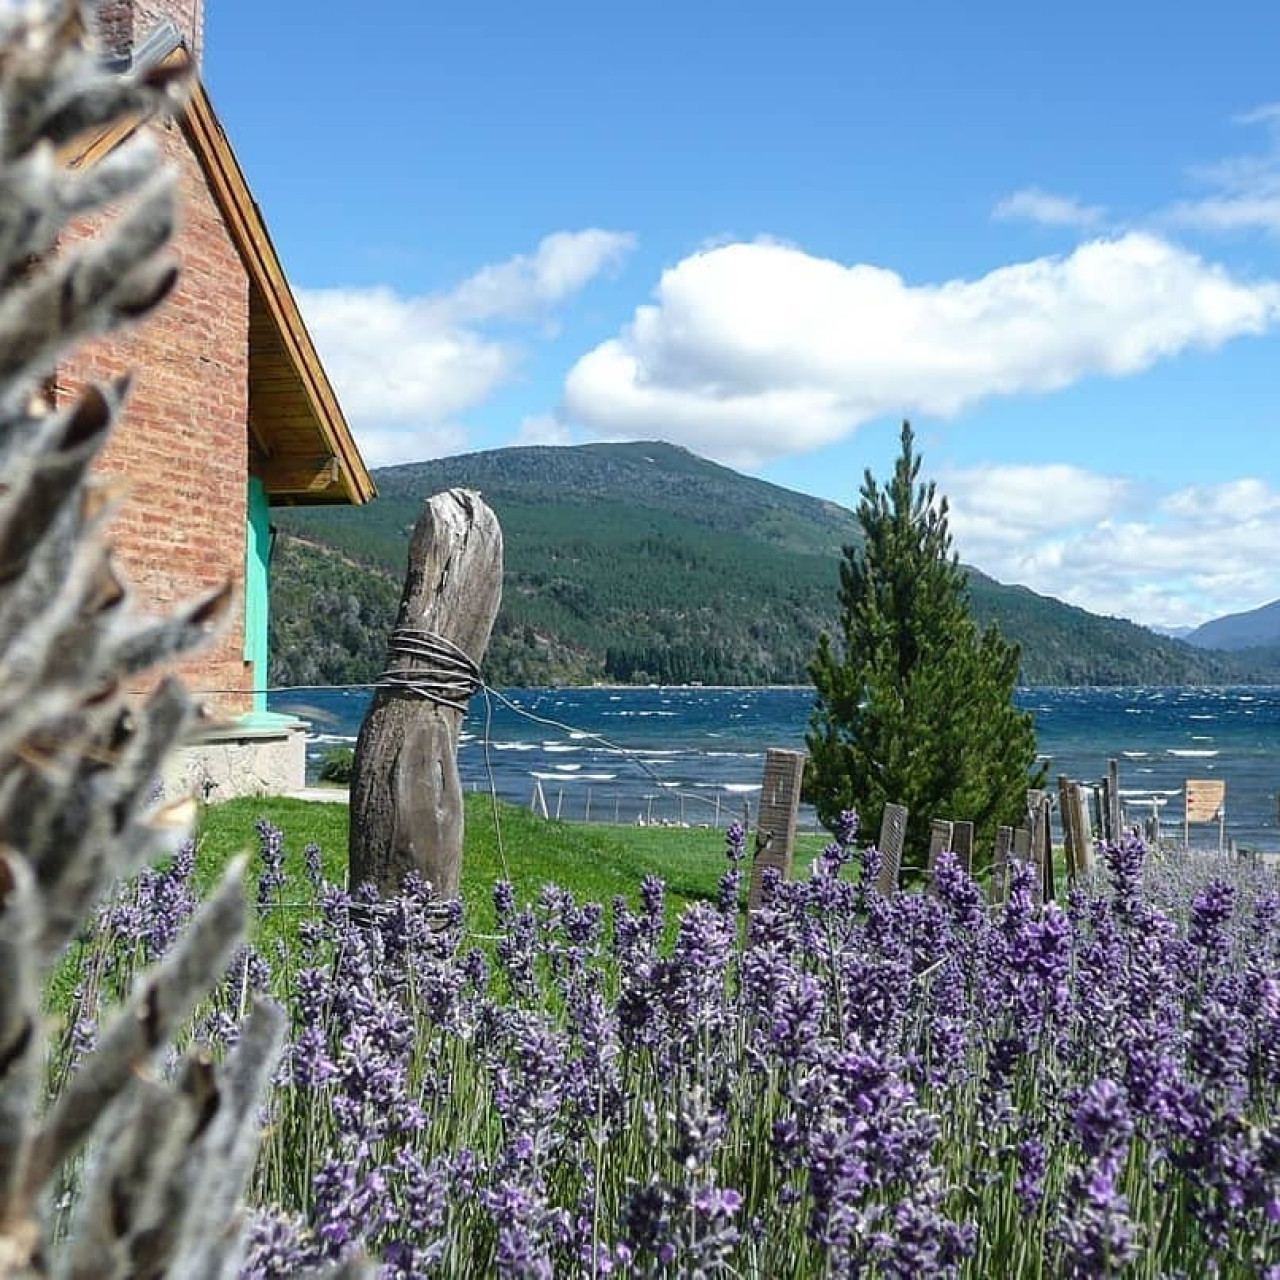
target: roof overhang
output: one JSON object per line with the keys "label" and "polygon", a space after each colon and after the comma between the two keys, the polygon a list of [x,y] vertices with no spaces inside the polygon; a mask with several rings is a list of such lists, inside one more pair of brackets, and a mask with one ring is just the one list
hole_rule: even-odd
{"label": "roof overhang", "polygon": [[[252,472],[260,478],[273,505],[361,504],[376,496],[376,489],[304,322],[259,209],[202,82],[191,73],[187,98],[178,118],[247,271],[249,291],[249,422]],[[89,166],[127,138],[143,121],[137,118],[82,142],[67,159],[72,168]],[[153,51],[145,74],[177,74],[191,66],[185,46],[161,44]]]}

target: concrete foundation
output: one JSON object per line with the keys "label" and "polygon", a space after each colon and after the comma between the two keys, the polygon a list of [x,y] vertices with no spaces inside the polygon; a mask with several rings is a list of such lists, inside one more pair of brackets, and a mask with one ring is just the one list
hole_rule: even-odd
{"label": "concrete foundation", "polygon": [[305,753],[306,723],[293,717],[259,712],[202,734],[199,740],[186,745],[174,754],[164,777],[165,794],[171,797],[190,795],[203,801],[216,802],[241,796],[293,794],[305,786]]}

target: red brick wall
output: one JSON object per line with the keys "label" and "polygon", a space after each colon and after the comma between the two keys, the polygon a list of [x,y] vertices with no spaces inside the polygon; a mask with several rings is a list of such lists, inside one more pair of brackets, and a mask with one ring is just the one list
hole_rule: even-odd
{"label": "red brick wall", "polygon": [[[168,158],[178,167],[181,225],[175,248],[184,270],[176,290],[154,315],[124,337],[91,343],[58,372],[58,396],[62,400],[79,384],[133,371],[132,391],[121,421],[100,462],[100,471],[127,478],[128,496],[113,528],[118,562],[144,608],[164,612],[231,579],[235,582],[234,617],[220,639],[179,670],[194,691],[233,690],[204,699],[219,714],[234,715],[251,709],[252,668],[244,662],[243,601],[248,461],[248,284],[245,269],[179,125],[171,123],[156,130]],[[95,235],[98,226],[88,225],[76,234]]]}
{"label": "red brick wall", "polygon": [[198,64],[203,53],[204,0],[97,0],[97,21],[100,41],[108,55],[124,56],[136,45],[141,43],[162,20],[169,19],[183,36],[189,51]]}

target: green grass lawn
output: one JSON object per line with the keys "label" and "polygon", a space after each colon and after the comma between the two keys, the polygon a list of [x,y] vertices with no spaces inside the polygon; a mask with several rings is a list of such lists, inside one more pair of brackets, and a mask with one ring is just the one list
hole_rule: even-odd
{"label": "green grass lawn", "polygon": [[[641,827],[573,823],[542,819],[524,808],[493,802],[486,794],[467,794],[462,889],[470,929],[482,932],[493,928],[492,887],[498,879],[511,879],[519,902],[534,898],[545,884],[555,884],[572,892],[581,901],[608,903],[618,894],[635,903],[643,877],[652,873],[666,882],[669,905],[677,912],[688,901],[714,898],[718,879],[726,868],[724,832],[707,828]],[[203,893],[234,853],[257,850],[256,821],[263,817],[285,833],[286,873],[293,884],[301,884],[304,873],[303,849],[309,842],[320,846],[325,877],[339,884],[346,884],[349,808],[344,804],[281,798],[242,798],[211,806],[203,812],[198,829],[197,884]],[[802,875],[827,838],[807,833],[798,837],[795,871]],[[256,877],[256,866],[251,862],[249,877]]]}
{"label": "green grass lawn", "polygon": [[[712,899],[726,865],[724,831],[699,827],[649,827],[544,820],[525,808],[494,801],[483,793],[467,793],[462,889],[470,929],[483,933],[493,929],[492,889],[496,880],[511,879],[520,903],[535,898],[545,884],[555,884],[572,892],[579,901],[611,902],[618,894],[635,903],[644,876],[651,874],[664,880],[673,916],[689,901]],[[256,820],[265,818],[285,833],[286,873],[294,885],[304,883],[303,847],[310,842],[320,846],[325,877],[341,886],[346,884],[349,811],[347,804],[269,797],[233,799],[204,809],[198,828],[197,887],[206,892],[230,857],[240,851],[257,851]],[[792,874],[802,876],[828,839],[824,833],[799,834]],[[1059,896],[1066,895],[1066,866],[1061,849],[1055,850],[1055,870]],[[256,876],[256,862],[250,860],[250,884]]]}

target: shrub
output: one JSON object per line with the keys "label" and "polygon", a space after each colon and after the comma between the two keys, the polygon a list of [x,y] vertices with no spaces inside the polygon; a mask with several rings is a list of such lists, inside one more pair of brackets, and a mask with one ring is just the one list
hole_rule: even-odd
{"label": "shrub", "polygon": [[349,747],[336,747],[327,751],[321,763],[318,775],[319,781],[344,785],[351,785],[354,751]]}

